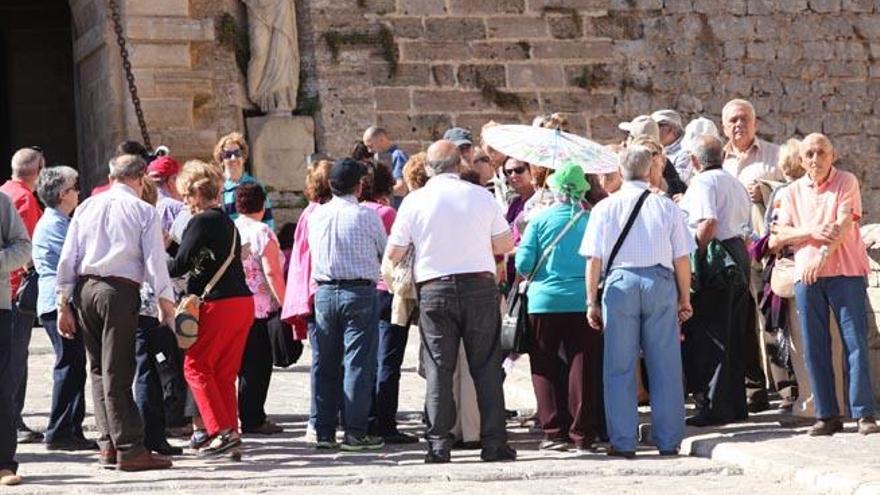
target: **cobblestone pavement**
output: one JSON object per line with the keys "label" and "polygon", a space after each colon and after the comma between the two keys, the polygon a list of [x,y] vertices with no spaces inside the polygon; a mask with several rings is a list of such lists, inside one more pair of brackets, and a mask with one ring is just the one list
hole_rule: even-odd
{"label": "cobblestone pavement", "polygon": [[[13,489],[0,489],[12,493],[124,493],[155,492],[204,493],[313,492],[318,485],[324,494],[349,493],[460,493],[492,490],[501,493],[568,493],[605,490],[614,493],[747,493],[755,495],[810,490],[816,480],[797,479],[801,472],[758,468],[724,449],[744,441],[747,445],[757,439],[767,442],[797,442],[804,436],[791,437],[791,430],[780,430],[777,419],[768,415],[764,422],[735,425],[728,431],[717,431],[696,439],[689,439],[683,450],[707,457],[726,452],[728,463],[687,455],[671,459],[659,457],[646,446],[636,461],[612,460],[600,453],[580,456],[574,453],[545,453],[536,450],[541,435],[513,420],[509,425],[513,445],[519,450],[520,460],[514,463],[480,463],[478,451],[455,451],[452,464],[440,467],[423,464],[424,444],[388,448],[376,454],[316,453],[303,440],[309,394],[307,356],[303,362],[287,370],[275,369],[267,409],[271,417],[286,428],[285,434],[269,437],[246,437],[243,462],[198,460],[192,454],[175,458],[175,468],[169,471],[124,474],[97,468],[95,454],[47,452],[41,445],[20,445],[18,457],[26,484]],[[36,328],[31,346],[30,375],[25,420],[32,428],[45,428],[50,401],[52,352],[44,331]],[[424,384],[415,372],[417,335],[413,333],[405,362],[401,390],[402,430],[421,433],[420,411]],[[777,456],[792,448],[802,449],[803,456],[821,460],[821,452],[830,446],[859,445],[859,455],[878,457],[880,444],[850,434],[812,443],[809,449],[781,444],[771,449]],[[508,377],[505,387],[509,407],[525,412],[535,408],[525,357]],[[93,433],[95,424],[90,413],[86,421],[86,429]],[[848,462],[844,454],[839,462]]]}

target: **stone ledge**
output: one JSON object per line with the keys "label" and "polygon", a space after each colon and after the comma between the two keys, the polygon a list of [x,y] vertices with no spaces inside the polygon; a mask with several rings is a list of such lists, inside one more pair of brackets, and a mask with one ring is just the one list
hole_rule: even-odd
{"label": "stone ledge", "polygon": [[149,41],[212,41],[215,37],[215,31],[212,19],[204,19],[200,20],[176,17],[157,17],[129,16],[126,21],[126,35],[130,41],[144,40]]}
{"label": "stone ledge", "polygon": [[189,0],[125,0],[125,13],[130,16],[182,16],[184,17],[189,15]]}

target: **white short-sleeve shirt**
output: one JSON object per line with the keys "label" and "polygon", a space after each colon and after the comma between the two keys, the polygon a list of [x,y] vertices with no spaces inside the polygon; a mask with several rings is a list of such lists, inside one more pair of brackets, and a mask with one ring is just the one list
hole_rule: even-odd
{"label": "white short-sleeve shirt", "polygon": [[745,232],[750,231],[750,215],[751,201],[747,191],[740,181],[722,169],[713,169],[695,175],[691,180],[691,184],[678,205],[687,213],[687,223],[691,232],[695,232],[697,226],[702,220],[713,219],[717,221],[715,239],[724,240],[737,236],[741,236]]}
{"label": "white short-sleeve shirt", "polygon": [[389,238],[389,244],[401,247],[414,246],[414,269],[416,283],[454,274],[480,272],[495,273],[495,264],[491,242],[492,238],[507,233],[510,229],[498,204],[486,189],[462,180],[456,174],[442,174],[430,179],[424,187],[408,194],[403,200]]}
{"label": "white short-sleeve shirt", "polygon": [[[612,267],[633,268],[661,265],[672,270],[674,260],[693,251],[696,245],[686,226],[684,213],[668,198],[652,193],[647,197],[619,251],[613,261]],[[604,271],[614,245],[621,233],[639,197],[647,189],[648,184],[640,181],[625,182],[620,190],[597,204],[591,212],[585,235],[579,250],[580,255],[590,258],[595,257],[602,259]]]}

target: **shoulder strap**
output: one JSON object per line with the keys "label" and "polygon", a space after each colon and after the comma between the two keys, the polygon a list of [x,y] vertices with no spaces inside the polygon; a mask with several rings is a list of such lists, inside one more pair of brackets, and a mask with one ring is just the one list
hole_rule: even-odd
{"label": "shoulder strap", "polygon": [[233,224],[233,239],[229,254],[226,259],[205,287],[201,297],[203,300],[207,295],[219,281],[233,260],[235,252],[235,245],[238,238],[237,231],[237,227]]}
{"label": "shoulder strap", "polygon": [[607,278],[608,273],[624,241],[632,227],[644,202],[651,193],[650,190],[645,190],[638,199],[629,217],[612,250],[608,259],[604,273],[603,278]]}
{"label": "shoulder strap", "polygon": [[584,210],[582,208],[576,215],[571,218],[563,229],[543,251],[541,256],[536,263],[534,268],[528,276],[525,282],[525,286],[528,286],[533,280],[541,266],[542,266],[553,250],[563,238],[584,214]]}

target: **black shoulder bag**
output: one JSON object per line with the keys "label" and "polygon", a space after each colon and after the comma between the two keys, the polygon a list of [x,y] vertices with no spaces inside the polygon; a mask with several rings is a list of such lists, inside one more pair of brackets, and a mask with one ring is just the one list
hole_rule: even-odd
{"label": "black shoulder bag", "polygon": [[601,305],[604,282],[607,278],[613,263],[623,243],[632,227],[639,212],[648,196],[651,194],[650,190],[645,190],[638,199],[632,211],[629,216],[625,225],[613,247],[607,262],[602,278],[599,283],[598,299]]}
{"label": "black shoulder bag", "polygon": [[543,251],[541,256],[528,276],[524,283],[512,289],[513,296],[509,303],[507,313],[502,316],[500,339],[500,345],[502,352],[512,352],[520,354],[528,352],[528,344],[531,331],[528,318],[528,306],[527,289],[541,267],[557,245],[583,215],[585,210],[581,210],[572,217],[563,229]]}

